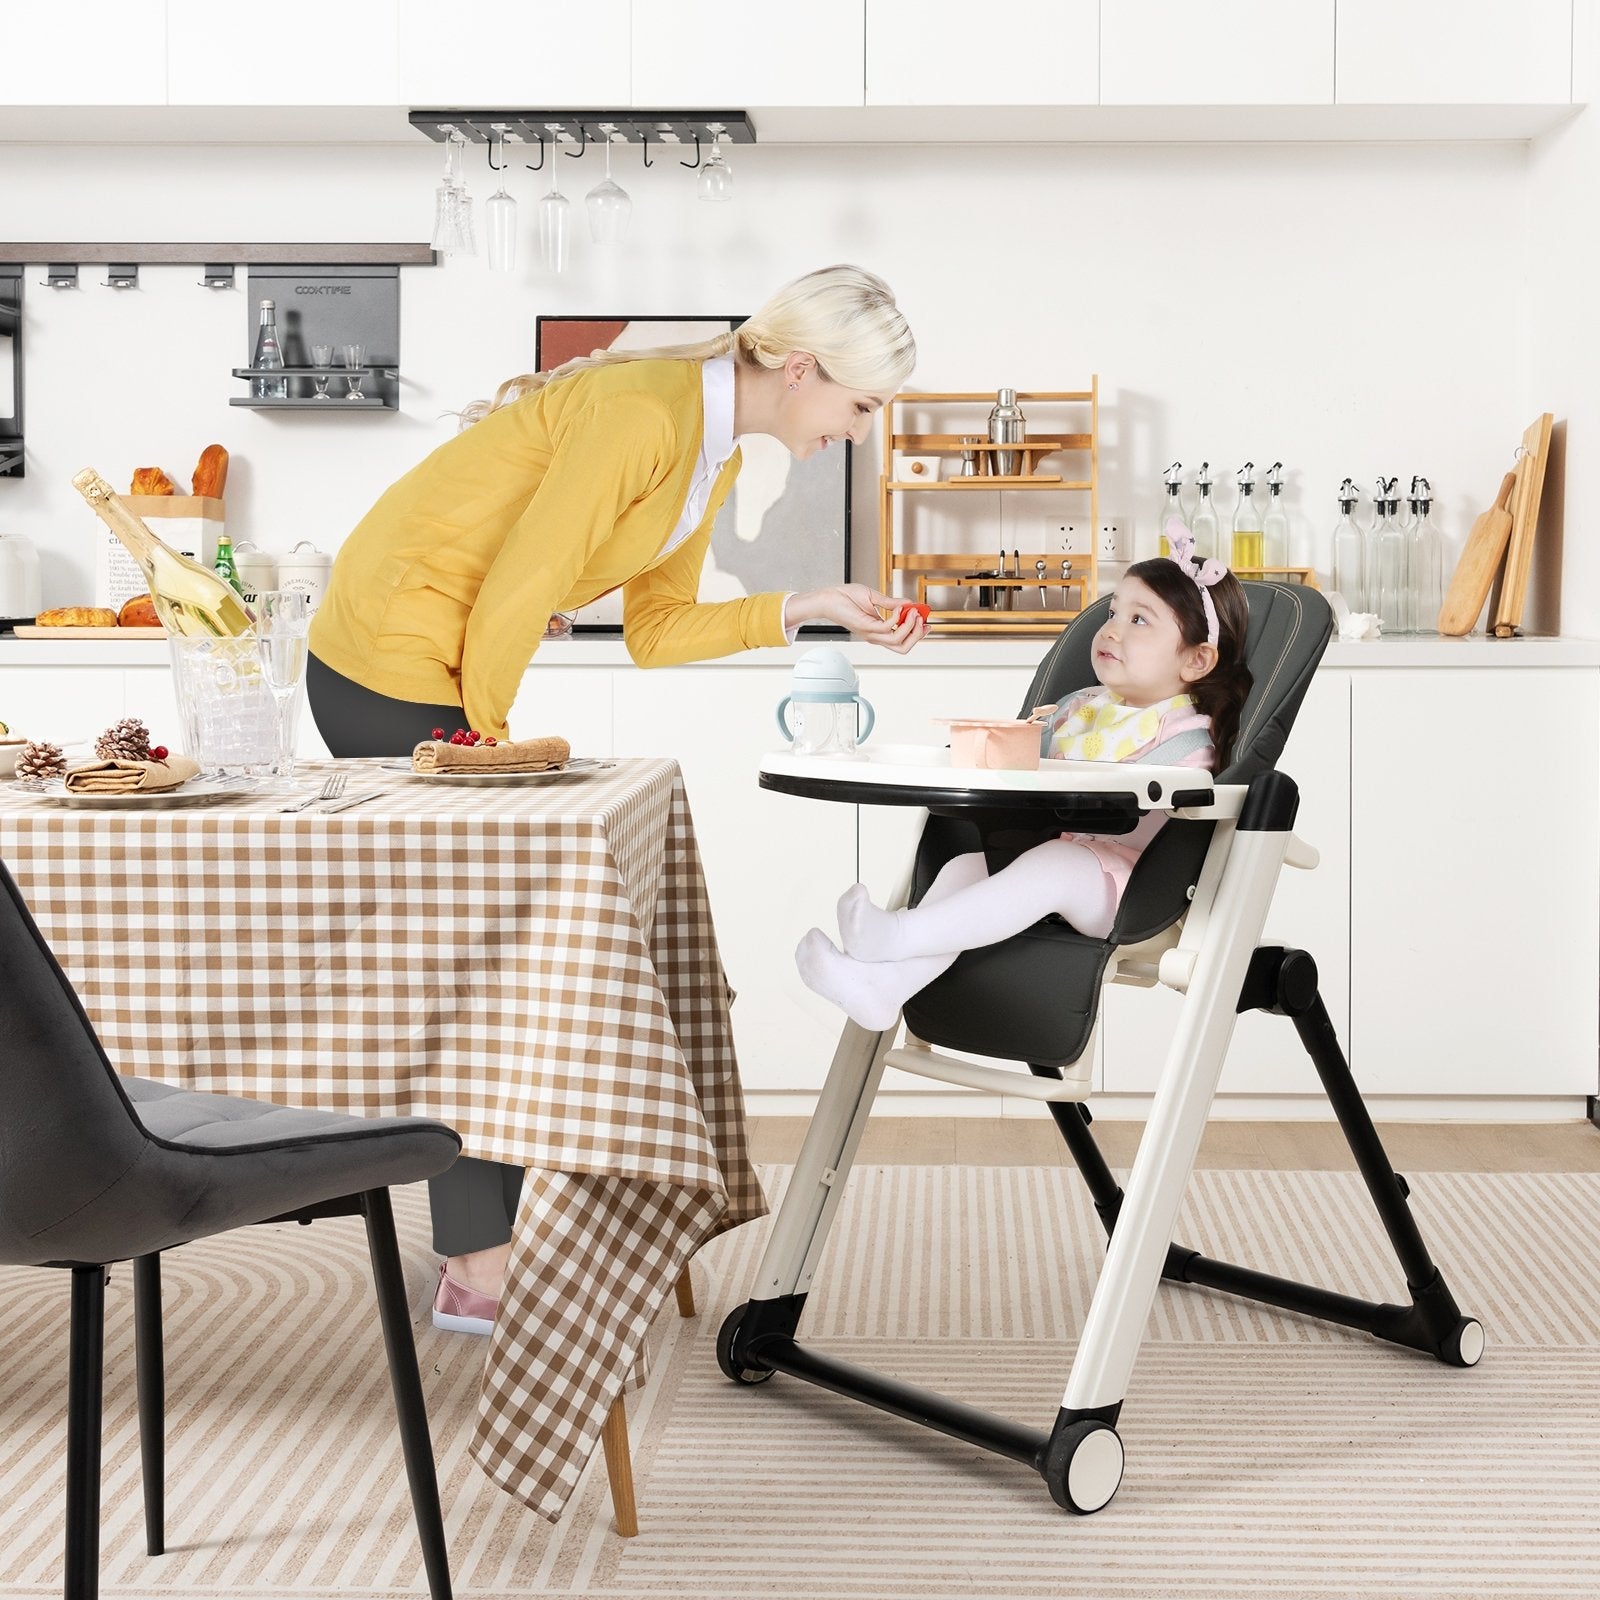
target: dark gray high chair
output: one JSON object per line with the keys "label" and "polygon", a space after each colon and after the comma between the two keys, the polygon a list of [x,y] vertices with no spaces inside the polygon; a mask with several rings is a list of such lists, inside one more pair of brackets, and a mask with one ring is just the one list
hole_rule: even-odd
{"label": "dark gray high chair", "polygon": [[437,1484],[387,1186],[426,1179],[451,1166],[461,1146],[454,1129],[423,1118],[349,1116],[194,1091],[115,1073],[75,992],[37,928],[7,868],[0,862],[0,1263],[71,1270],[65,1579],[66,1600],[92,1600],[98,1590],[104,1292],[108,1263],[132,1261],[137,1385],[148,1552],[163,1551],[163,1379],[159,1263],[162,1250],[248,1224],[361,1214],[365,1222],[411,1494],[432,1600],[449,1600],[450,1584]]}
{"label": "dark gray high chair", "polygon": [[[718,1364],[733,1381],[755,1385],[783,1372],[1034,1467],[1061,1508],[1086,1514],[1107,1505],[1121,1481],[1124,1454],[1115,1427],[1159,1280],[1192,1283],[1359,1329],[1462,1368],[1477,1363],[1485,1342],[1480,1324],[1462,1315],[1427,1251],[1352,1077],[1319,994],[1315,963],[1308,953],[1259,942],[1281,867],[1315,867],[1316,851],[1293,835],[1299,791],[1275,766],[1332,630],[1331,610],[1317,590],[1295,585],[1244,583],[1251,610],[1245,656],[1254,679],[1229,768],[1218,774],[1129,763],[1068,770],[1056,791],[953,783],[940,774],[901,782],[891,766],[772,757],[762,765],[762,787],[838,802],[923,805],[929,814],[900,900],[914,902],[953,855],[983,849],[993,869],[1062,830],[1124,834],[1151,808],[1171,815],[1136,865],[1107,939],[1090,939],[1053,917],[993,946],[969,951],[904,1007],[908,1045],[848,1022],[772,1229],[752,1298],[729,1315],[718,1336]],[[1049,1430],[1025,1427],[803,1346],[794,1338],[817,1262],[886,1065],[940,1080],[1045,1102],[1088,1186],[1110,1241],[1061,1404]],[[1290,1018],[1321,1079],[1404,1273],[1410,1304],[1377,1304],[1208,1259],[1172,1238],[1237,1014],[1254,1008]],[[1104,983],[1175,988],[1185,998],[1125,1194],[1093,1141],[1087,1108],[1092,1037]],[[1093,683],[1089,649],[1109,601],[1090,605],[1059,638],[1032,681],[1020,715]],[[1028,1074],[939,1054],[951,1049],[1027,1065]]]}

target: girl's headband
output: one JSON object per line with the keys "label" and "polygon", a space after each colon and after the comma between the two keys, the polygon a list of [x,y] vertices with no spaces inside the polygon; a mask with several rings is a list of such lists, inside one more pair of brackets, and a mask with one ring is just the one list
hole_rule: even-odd
{"label": "girl's headband", "polygon": [[1175,517],[1168,521],[1167,537],[1173,562],[1194,581],[1199,591],[1208,630],[1206,642],[1214,647],[1219,643],[1219,628],[1217,616],[1209,590],[1226,575],[1227,568],[1213,557],[1201,561],[1196,557],[1193,537]]}

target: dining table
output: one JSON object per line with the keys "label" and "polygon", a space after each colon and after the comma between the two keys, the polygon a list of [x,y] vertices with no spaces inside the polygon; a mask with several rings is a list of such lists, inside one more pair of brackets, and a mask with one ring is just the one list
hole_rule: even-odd
{"label": "dining table", "polygon": [[[766,1212],[749,1154],[726,982],[681,771],[671,758],[619,758],[504,782],[417,775],[404,763],[303,761],[292,782],[238,780],[160,798],[83,797],[16,782],[0,784],[0,851],[119,1072],[343,1113],[433,1116],[458,1130],[465,1154],[527,1169],[500,1310],[488,1345],[470,1454],[493,1482],[549,1520],[558,1518],[628,1382],[642,1370],[646,1333],[694,1252],[711,1236]],[[309,799],[331,772],[344,774],[346,809]]]}

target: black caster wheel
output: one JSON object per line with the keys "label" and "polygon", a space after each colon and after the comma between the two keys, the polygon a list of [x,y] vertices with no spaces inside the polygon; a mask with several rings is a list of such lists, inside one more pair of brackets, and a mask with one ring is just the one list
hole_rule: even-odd
{"label": "black caster wheel", "polygon": [[766,1382],[775,1375],[771,1368],[749,1367],[736,1363],[733,1351],[748,1307],[747,1303],[738,1307],[726,1318],[719,1330],[716,1347],[716,1356],[719,1368],[731,1381],[744,1385],[754,1385]]}
{"label": "black caster wheel", "polygon": [[1118,1433],[1104,1423],[1088,1419],[1076,1423],[1051,1438],[1042,1472],[1053,1501],[1063,1509],[1083,1516],[1101,1510],[1114,1497],[1123,1475],[1124,1454]]}
{"label": "black caster wheel", "polygon": [[1475,1319],[1468,1317],[1462,1319],[1442,1343],[1439,1354],[1442,1360],[1448,1364],[1459,1367],[1468,1368],[1475,1366],[1483,1355],[1486,1342],[1483,1326]]}

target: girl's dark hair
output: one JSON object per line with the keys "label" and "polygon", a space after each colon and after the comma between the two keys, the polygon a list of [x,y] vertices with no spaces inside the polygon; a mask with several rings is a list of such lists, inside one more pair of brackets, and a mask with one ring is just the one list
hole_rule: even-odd
{"label": "girl's dark hair", "polygon": [[[1218,622],[1217,664],[1207,676],[1186,688],[1199,710],[1210,719],[1218,773],[1231,764],[1241,713],[1254,679],[1243,659],[1249,612],[1243,587],[1230,571],[1209,589]],[[1184,643],[1190,646],[1207,643],[1209,629],[1198,585],[1182,566],[1168,558],[1155,558],[1132,564],[1126,574],[1141,581],[1174,611]]]}

